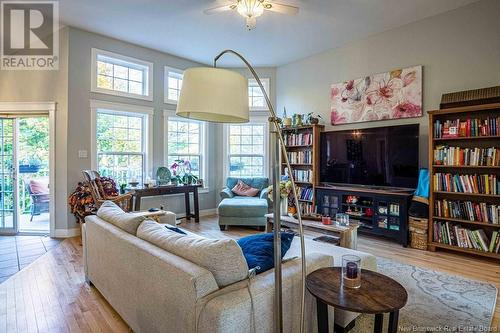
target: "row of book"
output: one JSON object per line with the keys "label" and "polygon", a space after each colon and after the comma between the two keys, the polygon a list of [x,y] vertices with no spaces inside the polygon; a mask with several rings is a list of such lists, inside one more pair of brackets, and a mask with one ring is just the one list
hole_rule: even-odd
{"label": "row of book", "polygon": [[[312,178],[313,174],[311,170],[304,170],[292,169],[292,177],[293,175],[295,181],[298,182],[307,182],[312,183]],[[285,174],[289,175],[290,174],[287,169],[286,167],[285,169]]]}
{"label": "row of book", "polygon": [[450,147],[446,145],[438,145],[434,150],[434,164],[438,165],[461,166],[500,166],[500,149],[495,147],[487,148],[472,148]]}
{"label": "row of book", "polygon": [[298,195],[299,199],[304,200],[309,200],[309,201],[313,200],[313,197],[314,191],[312,187],[299,187],[298,190]]}
{"label": "row of book", "polygon": [[316,212],[315,211],[313,204],[304,202],[301,202],[299,206],[300,211],[301,209],[301,214],[305,216],[308,215],[310,215]]}
{"label": "row of book", "polygon": [[440,243],[448,245],[457,246],[462,248],[473,249],[486,252],[499,253],[500,247],[500,238],[497,230],[493,232],[490,239],[482,229],[472,230],[473,229],[464,228],[459,225],[448,222],[434,222],[434,232],[433,237],[434,241]]}
{"label": "row of book", "polygon": [[433,176],[433,184],[434,190],[439,191],[466,193],[479,194],[496,195],[500,193],[500,180],[496,175],[480,174],[482,175],[472,174],[465,174],[463,175],[447,173],[435,173]]}
{"label": "row of book", "polygon": [[287,153],[289,161],[293,164],[311,164],[312,162],[312,152],[311,150],[308,150],[304,151],[295,151],[289,152]]}
{"label": "row of book", "polygon": [[313,138],[313,134],[311,133],[297,133],[299,134],[293,133],[288,133],[284,135],[284,139],[286,146],[291,146],[312,145]]}
{"label": "row of book", "polygon": [[464,120],[457,119],[455,120],[445,120],[447,121],[436,120],[434,124],[434,138],[474,137],[481,136],[495,136],[499,135],[500,117],[488,117],[485,119],[475,118],[471,118]]}
{"label": "row of book", "polygon": [[443,199],[444,200],[435,200],[434,211],[434,215],[438,217],[453,218],[470,221],[495,224],[499,224],[500,218],[500,204],[490,204],[483,202],[478,203],[469,201],[459,201]]}

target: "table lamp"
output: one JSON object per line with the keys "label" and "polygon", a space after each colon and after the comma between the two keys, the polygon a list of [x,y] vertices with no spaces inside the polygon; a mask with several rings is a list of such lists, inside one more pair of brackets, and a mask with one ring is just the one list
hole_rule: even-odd
{"label": "table lamp", "polygon": [[[238,52],[231,50],[225,50],[214,58],[214,67],[200,67],[188,69],[184,72],[183,82],[177,106],[176,115],[187,118],[218,123],[244,123],[249,121],[248,80],[239,73],[226,69],[217,68],[217,62],[224,54],[232,54],[239,58],[248,68],[258,84],[264,97],[270,113],[269,121],[272,144],[274,149],[272,163],[273,204],[274,236],[275,289],[274,310],[274,332],[283,332],[282,305],[281,246],[280,197],[279,184],[281,176],[280,167],[280,151],[289,173],[291,169],[283,137],[280,130],[280,120],[277,116],[259,77],[249,62]],[[299,234],[301,246],[301,266],[302,270],[300,331],[304,333],[305,282],[306,272],[304,238],[302,221],[300,209],[298,209]],[[297,191],[293,175],[289,174],[292,185],[292,191],[296,202],[298,202]]]}

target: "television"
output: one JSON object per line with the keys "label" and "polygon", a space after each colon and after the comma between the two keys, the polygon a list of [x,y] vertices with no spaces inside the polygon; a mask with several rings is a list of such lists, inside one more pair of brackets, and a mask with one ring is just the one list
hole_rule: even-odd
{"label": "television", "polygon": [[418,180],[419,162],[419,124],[371,128],[355,130],[331,131],[321,133],[320,144],[320,183],[369,185],[370,186],[416,188]]}

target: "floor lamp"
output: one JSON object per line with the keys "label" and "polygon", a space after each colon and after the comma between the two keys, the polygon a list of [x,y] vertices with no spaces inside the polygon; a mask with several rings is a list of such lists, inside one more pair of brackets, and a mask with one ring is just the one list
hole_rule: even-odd
{"label": "floor lamp", "polygon": [[[217,68],[217,62],[224,54],[232,54],[238,57],[250,71],[261,89],[270,113],[269,120],[273,151],[272,165],[273,175],[272,180],[273,184],[274,240],[275,286],[274,317],[274,332],[283,332],[282,306],[281,245],[280,198],[279,183],[281,175],[279,162],[281,153],[289,173],[291,169],[283,137],[280,130],[280,120],[277,116],[259,77],[249,62],[238,52],[231,50],[225,50],[214,58],[214,68],[206,67],[191,68],[184,72],[183,83],[177,106],[176,115],[187,118],[206,121],[224,123],[243,123],[249,121],[248,82],[246,78],[234,71]],[[304,238],[302,221],[300,209],[298,209],[299,233],[301,248],[301,261],[302,269],[300,327],[300,331],[304,332],[305,283],[306,271]],[[298,203],[297,188],[293,177],[290,173],[293,194],[296,203]]]}

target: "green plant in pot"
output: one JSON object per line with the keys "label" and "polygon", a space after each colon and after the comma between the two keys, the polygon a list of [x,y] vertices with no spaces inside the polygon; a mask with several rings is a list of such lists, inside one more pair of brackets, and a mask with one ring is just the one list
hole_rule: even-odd
{"label": "green plant in pot", "polygon": [[198,177],[192,174],[192,168],[190,160],[179,159],[174,161],[170,168],[172,175],[171,180],[173,184],[182,184],[187,185],[196,184],[198,181]]}
{"label": "green plant in pot", "polygon": [[320,119],[322,119],[321,115],[318,114],[314,115],[313,112],[311,112],[307,114],[305,119],[306,123],[314,125],[319,124]]}

